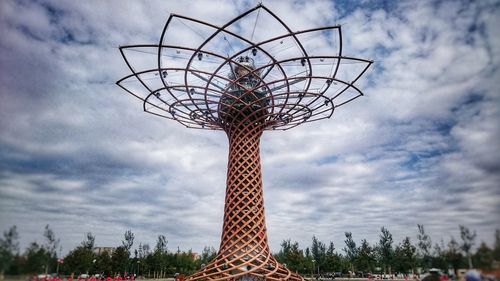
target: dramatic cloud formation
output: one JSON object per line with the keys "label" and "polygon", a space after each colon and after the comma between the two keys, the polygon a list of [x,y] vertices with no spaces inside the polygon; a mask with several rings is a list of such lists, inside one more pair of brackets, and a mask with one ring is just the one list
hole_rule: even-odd
{"label": "dramatic cloud formation", "polygon": [[[380,228],[386,226],[398,242],[406,236],[415,237],[417,224],[424,224],[435,242],[458,235],[458,224],[477,230],[479,239],[492,243],[494,230],[500,226],[500,97],[497,84],[500,79],[500,39],[495,30],[500,24],[500,3],[493,1],[401,1],[388,3],[376,1],[263,1],[294,30],[341,23],[344,42],[344,54],[375,60],[374,65],[357,84],[367,95],[336,111],[332,119],[303,125],[286,132],[266,132],[262,140],[262,156],[267,223],[272,250],[277,252],[281,240],[290,238],[308,246],[313,234],[325,241],[333,241],[338,249],[343,248],[344,231],[352,231],[355,239],[367,238],[370,243],[377,242]],[[258,3],[250,1],[126,1],[5,1],[0,2],[0,193],[0,231],[16,223],[21,234],[22,248],[35,239],[40,241],[44,225],[50,224],[62,241],[64,253],[82,241],[84,232],[93,231],[99,246],[116,246],[127,228],[136,233],[136,241],[153,245],[158,234],[166,234],[170,248],[201,250],[204,245],[218,246],[221,229],[227,157],[227,138],[220,132],[189,130],[177,123],[143,113],[141,104],[113,83],[128,73],[117,46],[143,43],[156,44],[169,13],[183,14],[220,25]]]}

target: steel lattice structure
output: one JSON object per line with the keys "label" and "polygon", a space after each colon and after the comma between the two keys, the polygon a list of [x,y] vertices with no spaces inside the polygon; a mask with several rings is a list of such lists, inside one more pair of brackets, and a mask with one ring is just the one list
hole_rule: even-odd
{"label": "steel lattice structure", "polygon": [[342,35],[340,26],[330,26],[299,31],[293,31],[275,14],[260,3],[222,26],[218,26],[199,20],[179,15],[171,14],[167,21],[158,44],[133,45],[120,47],[121,54],[133,73],[116,82],[120,87],[141,100],[145,111],[165,118],[175,120],[187,127],[225,131],[229,139],[229,155],[223,229],[220,248],[215,259],[191,276],[188,280],[303,280],[300,276],[277,262],[271,254],[268,244],[265,220],[259,147],[261,134],[266,130],[286,130],[301,124],[331,117],[335,109],[361,96],[362,92],[354,84],[365,72],[373,61],[342,55]]}

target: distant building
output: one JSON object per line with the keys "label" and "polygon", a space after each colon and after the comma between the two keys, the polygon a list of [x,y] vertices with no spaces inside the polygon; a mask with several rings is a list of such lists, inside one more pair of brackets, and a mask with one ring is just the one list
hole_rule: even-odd
{"label": "distant building", "polygon": [[113,254],[113,253],[116,249],[116,247],[94,247],[93,250],[94,253],[98,255],[101,254],[101,253],[106,251],[109,255]]}
{"label": "distant building", "polygon": [[198,253],[192,252],[190,253],[192,258],[194,259],[192,260],[196,260],[200,259],[200,255]]}

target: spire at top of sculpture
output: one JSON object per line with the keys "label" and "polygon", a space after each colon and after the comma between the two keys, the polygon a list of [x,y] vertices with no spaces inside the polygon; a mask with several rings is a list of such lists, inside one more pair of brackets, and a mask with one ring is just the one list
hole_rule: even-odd
{"label": "spire at top of sculpture", "polygon": [[221,130],[227,130],[236,121],[245,118],[250,122],[258,120],[265,130],[288,129],[301,124],[331,117],[337,108],[363,95],[354,84],[368,68],[372,61],[343,55],[341,27],[336,25],[293,32],[278,16],[260,4],[219,27],[203,21],[179,15],[171,14],[163,30],[158,44],[129,45],[120,47],[121,53],[132,73],[117,82],[120,87],[143,101],[143,109],[147,112],[169,119],[175,120],[188,127]]}

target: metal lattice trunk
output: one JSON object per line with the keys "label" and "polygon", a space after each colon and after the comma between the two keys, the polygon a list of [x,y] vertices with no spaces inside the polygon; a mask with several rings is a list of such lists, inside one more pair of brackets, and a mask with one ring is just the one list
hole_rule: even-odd
{"label": "metal lattice trunk", "polygon": [[220,249],[216,258],[199,272],[192,275],[188,280],[239,280],[239,278],[248,278],[244,280],[303,280],[300,276],[292,272],[275,260],[269,249],[266,229],[259,144],[263,129],[261,123],[252,122],[248,124],[242,124],[232,127],[226,131],[229,139],[229,155],[223,229]]}

